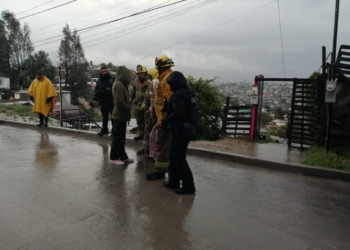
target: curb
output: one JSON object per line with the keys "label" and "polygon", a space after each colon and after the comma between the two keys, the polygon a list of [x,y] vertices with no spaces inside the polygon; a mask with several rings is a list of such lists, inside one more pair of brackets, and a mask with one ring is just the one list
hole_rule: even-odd
{"label": "curb", "polygon": [[[195,156],[206,158],[238,163],[240,164],[253,166],[276,170],[320,177],[350,181],[350,171],[337,170],[321,167],[317,167],[301,164],[273,161],[265,160],[253,157],[218,151],[214,151],[203,149],[204,148],[188,147],[188,154]],[[96,136],[97,133],[67,128],[55,127],[48,127],[44,130],[52,131],[58,133],[67,134],[86,139],[96,141],[103,141],[110,140],[110,137]],[[1,120],[0,118],[0,125],[21,127],[40,130],[33,124],[13,121]],[[136,145],[132,138],[126,138],[126,145]]]}

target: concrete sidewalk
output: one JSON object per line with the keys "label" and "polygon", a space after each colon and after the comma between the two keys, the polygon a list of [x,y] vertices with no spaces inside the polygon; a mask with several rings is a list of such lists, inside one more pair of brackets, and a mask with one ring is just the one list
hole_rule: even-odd
{"label": "concrete sidewalk", "polygon": [[[296,150],[289,150],[286,145],[278,144],[272,144],[250,143],[238,140],[231,142],[237,144],[232,152],[219,151],[210,147],[206,148],[196,147],[197,144],[202,144],[199,142],[192,142],[188,150],[189,154],[201,157],[222,160],[271,169],[321,177],[350,181],[350,171],[345,171],[320,167],[316,167],[300,164],[303,155],[304,154]],[[59,133],[74,135],[96,141],[111,141],[110,136],[98,136],[93,132],[56,127],[48,127],[47,130]],[[0,120],[0,125],[24,127],[36,129],[38,128],[32,123],[27,123],[4,120]],[[142,143],[137,143],[133,141],[134,135],[127,135],[127,139],[126,143],[131,146],[137,146],[141,147]]]}

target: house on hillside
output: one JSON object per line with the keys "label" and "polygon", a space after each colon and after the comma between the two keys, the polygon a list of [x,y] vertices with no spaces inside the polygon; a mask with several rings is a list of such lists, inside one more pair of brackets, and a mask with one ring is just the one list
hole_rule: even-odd
{"label": "house on hillside", "polygon": [[10,77],[5,74],[1,72],[0,73],[0,88],[3,89],[10,89]]}

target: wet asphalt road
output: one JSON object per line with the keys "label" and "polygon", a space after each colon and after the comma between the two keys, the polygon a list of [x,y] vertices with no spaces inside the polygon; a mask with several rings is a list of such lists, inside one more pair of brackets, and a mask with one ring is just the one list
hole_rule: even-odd
{"label": "wet asphalt road", "polygon": [[42,129],[25,129],[0,125],[0,249],[27,249],[40,250],[85,249],[260,249],[350,249],[350,183],[341,181],[305,176],[195,157],[188,157],[196,182],[197,194],[193,196],[180,196],[167,189],[162,187],[162,181],[145,181],[144,174],[151,170],[154,164],[135,155],[136,148],[129,147],[126,153],[137,161],[127,166],[110,166],[109,161],[109,140],[100,140],[94,141],[60,134]]}

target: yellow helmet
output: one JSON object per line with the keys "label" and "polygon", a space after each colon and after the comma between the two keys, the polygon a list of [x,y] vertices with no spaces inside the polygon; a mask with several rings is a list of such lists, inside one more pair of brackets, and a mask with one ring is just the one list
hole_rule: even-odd
{"label": "yellow helmet", "polygon": [[159,73],[157,69],[155,68],[151,68],[153,69],[150,69],[148,73],[151,77],[153,79],[157,79],[159,75]]}
{"label": "yellow helmet", "polygon": [[175,66],[173,60],[171,59],[166,55],[162,55],[158,57],[155,60],[155,64],[157,68],[166,67],[170,67]]}
{"label": "yellow helmet", "polygon": [[136,67],[136,71],[137,75],[139,73],[147,73],[147,70],[145,66],[141,65],[137,65]]}

